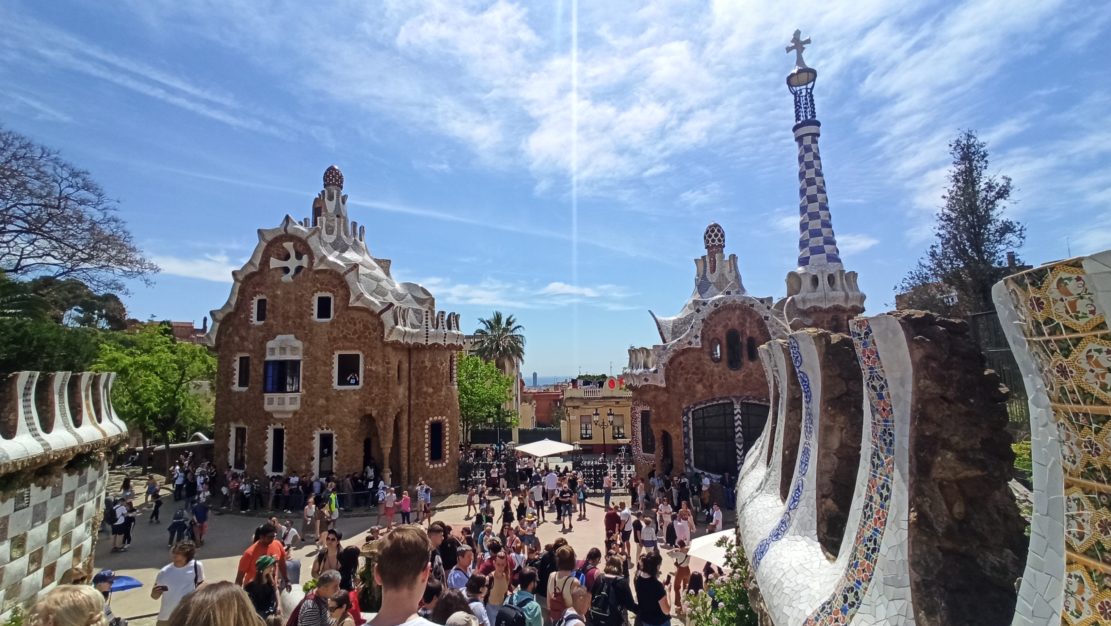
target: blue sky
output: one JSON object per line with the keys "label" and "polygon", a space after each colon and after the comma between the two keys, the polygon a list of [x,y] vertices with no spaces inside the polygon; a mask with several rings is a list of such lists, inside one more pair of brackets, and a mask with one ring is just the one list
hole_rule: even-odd
{"label": "blue sky", "polygon": [[373,254],[392,259],[395,276],[427,285],[443,309],[459,311],[467,328],[496,308],[515,315],[527,329],[526,377],[621,370],[628,346],[658,341],[648,310],[672,316],[689,297],[703,230],[710,221],[722,223],[750,294],[780,297],[797,251],[797,181],[791,98],[783,82],[795,59],[783,51],[795,28],[814,39],[805,59],[820,72],[815,94],[832,216],[846,268],[858,271],[870,314],[891,308],[894,287],[929,243],[934,212],[944,191],[948,141],[962,128],[974,128],[990,144],[993,170],[1015,179],[1012,214],[1029,228],[1022,258],[1037,263],[1111,247],[1111,127],[1107,125],[1111,13],[1099,2],[972,0],[964,2],[668,2],[406,2],[273,3],[134,0],[130,2],[0,2],[0,123],[55,148],[92,173],[115,198],[142,248],[164,268],[151,288],[136,283],[126,301],[132,316],[197,321],[227,299],[231,270],[248,258],[259,228],[277,225],[285,214],[306,216],[329,163],[342,167],[352,218],[365,225]]}

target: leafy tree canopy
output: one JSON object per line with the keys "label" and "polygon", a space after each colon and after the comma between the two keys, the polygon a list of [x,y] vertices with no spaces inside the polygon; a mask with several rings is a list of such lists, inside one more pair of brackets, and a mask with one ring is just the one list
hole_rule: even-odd
{"label": "leafy tree canopy", "polygon": [[50,371],[88,371],[98,355],[103,334],[92,328],[67,328],[47,319],[0,317],[0,372],[10,372],[27,370]]}
{"label": "leafy tree canopy", "polygon": [[504,409],[504,405],[511,396],[511,391],[515,382],[512,377],[502,373],[497,366],[476,356],[464,356],[459,360],[457,382],[461,420],[464,430],[464,440],[468,439],[472,427],[492,426],[513,427],[517,418],[513,411]]}
{"label": "leafy tree canopy", "polygon": [[133,332],[113,334],[113,340],[102,344],[94,369],[100,371],[115,371],[118,375],[113,391],[113,403],[118,413],[131,427],[139,429],[146,438],[155,437],[168,447],[171,442],[183,440],[199,429],[209,429],[212,422],[212,404],[209,398],[216,371],[216,359],[205,346],[175,340],[168,324],[146,324]]}
{"label": "leafy tree canopy", "polygon": [[1008,272],[1006,254],[1024,243],[1024,226],[1002,216],[1012,190],[1011,178],[1004,176],[996,177],[988,173],[989,159],[986,144],[978,139],[974,131],[965,130],[949,145],[953,161],[949,173],[949,189],[943,197],[944,204],[938,212],[935,230],[936,239],[919,263],[898,286],[905,294],[905,307],[923,308],[947,315],[963,316],[991,309],[991,287]]}
{"label": "leafy tree canopy", "polygon": [[47,304],[49,317],[57,323],[72,326],[81,326],[112,330],[124,330],[127,325],[127,311],[125,306],[117,295],[112,293],[97,294],[79,279],[59,279],[52,277],[40,277],[26,282],[27,288]]}
{"label": "leafy tree canopy", "polygon": [[124,292],[124,280],[145,279],[159,269],[137,247],[123,221],[116,213],[116,202],[110,199],[89,173],[62,159],[58,153],[20,134],[0,128],[0,270],[14,277],[28,278],[43,276],[78,279],[97,291]]}

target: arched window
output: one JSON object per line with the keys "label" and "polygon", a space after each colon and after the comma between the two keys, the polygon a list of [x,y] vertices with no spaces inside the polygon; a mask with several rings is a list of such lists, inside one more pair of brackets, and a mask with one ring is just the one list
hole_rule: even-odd
{"label": "arched window", "polygon": [[430,463],[438,462],[442,462],[445,456],[444,433],[444,421],[440,420],[434,420],[429,423],[429,447],[428,451],[429,457],[428,459]]}
{"label": "arched window", "polygon": [[756,362],[759,358],[756,341],[755,338],[750,336],[746,340],[746,344],[748,359],[753,362]]}
{"label": "arched window", "polygon": [[711,344],[710,351],[710,357],[712,361],[716,363],[721,361],[722,353],[722,349],[720,341],[716,339],[714,339]]}
{"label": "arched window", "polygon": [[726,334],[726,354],[728,367],[732,370],[737,370],[741,369],[743,360],[742,343],[740,333],[734,329],[730,329]]}

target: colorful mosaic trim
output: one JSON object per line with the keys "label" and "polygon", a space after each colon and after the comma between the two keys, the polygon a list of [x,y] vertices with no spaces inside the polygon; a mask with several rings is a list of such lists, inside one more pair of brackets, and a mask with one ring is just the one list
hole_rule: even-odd
{"label": "colorful mosaic trim", "polygon": [[1101,311],[1081,259],[1076,259],[1038,268],[1007,278],[1005,283],[1021,325],[1033,362],[1045,386],[1057,432],[1064,468],[1066,573],[1062,623],[1077,626],[1111,623],[1111,335],[1105,311]]}
{"label": "colorful mosaic trim", "polygon": [[649,407],[643,404],[634,402],[631,407],[631,417],[632,451],[635,461],[650,464],[655,462],[655,454],[646,454],[643,450],[643,439],[641,431],[641,421],[640,417],[643,411],[650,410]]}
{"label": "colorful mosaic trim", "polygon": [[[425,437],[424,454],[427,467],[431,469],[447,467],[449,458],[450,444],[448,418],[444,416],[436,416],[429,419],[425,429]],[[442,458],[438,461],[433,461],[431,453],[431,436],[432,424],[437,422],[441,424],[442,434]]]}
{"label": "colorful mosaic trim", "polygon": [[859,522],[847,568],[838,583],[835,591],[805,622],[805,626],[821,626],[847,624],[859,608],[873,578],[888,519],[895,465],[895,430],[892,405],[886,377],[868,319],[854,319],[850,325],[863,373],[871,411],[871,444],[870,469]]}
{"label": "colorful mosaic trim", "polygon": [[758,569],[771,546],[785,536],[790,526],[793,515],[802,499],[805,479],[809,466],[814,428],[813,420],[812,392],[807,374],[802,370],[802,358],[796,337],[790,336],[788,342],[792,363],[795,369],[803,396],[803,423],[802,446],[798,461],[798,468],[795,475],[795,481],[788,499],[787,506],[779,521],[770,534],[759,543],[753,555],[752,564],[754,571]]}

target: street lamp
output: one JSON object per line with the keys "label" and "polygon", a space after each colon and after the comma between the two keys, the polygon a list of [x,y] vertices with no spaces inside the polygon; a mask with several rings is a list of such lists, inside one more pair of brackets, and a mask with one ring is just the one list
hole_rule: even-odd
{"label": "street lamp", "polygon": [[603,445],[602,456],[603,462],[606,458],[606,450],[607,444],[606,431],[614,425],[615,417],[612,409],[607,410],[606,420],[601,420],[597,407],[593,412],[593,423],[597,426],[602,429],[603,435]]}

